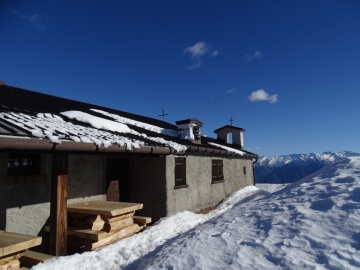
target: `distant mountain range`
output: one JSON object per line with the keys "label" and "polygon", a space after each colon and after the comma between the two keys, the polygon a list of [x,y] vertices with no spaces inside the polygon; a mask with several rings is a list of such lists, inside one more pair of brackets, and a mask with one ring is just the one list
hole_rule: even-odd
{"label": "distant mountain range", "polygon": [[283,183],[293,183],[331,163],[353,156],[360,156],[360,154],[350,151],[343,151],[338,153],[326,152],[322,154],[316,154],[312,153],[308,154],[297,154],[278,156],[272,156],[268,157],[266,156],[260,157],[255,166],[256,183],[274,183],[278,184]]}

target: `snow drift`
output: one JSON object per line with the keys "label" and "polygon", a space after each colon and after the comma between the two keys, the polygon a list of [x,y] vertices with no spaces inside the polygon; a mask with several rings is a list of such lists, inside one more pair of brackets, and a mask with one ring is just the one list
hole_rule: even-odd
{"label": "snow drift", "polygon": [[234,194],[217,209],[206,215],[198,215],[188,212],[183,212],[162,220],[144,232],[118,242],[101,250],[55,259],[45,264],[40,264],[32,269],[203,269],[358,269],[360,265],[360,157],[352,157],[329,165],[311,175],[272,194],[267,193],[254,187],[243,189]]}

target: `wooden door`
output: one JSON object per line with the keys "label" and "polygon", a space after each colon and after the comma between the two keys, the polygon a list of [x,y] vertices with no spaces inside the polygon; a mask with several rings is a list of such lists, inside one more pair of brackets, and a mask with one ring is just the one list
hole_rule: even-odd
{"label": "wooden door", "polygon": [[129,160],[125,158],[107,158],[106,175],[106,197],[107,201],[116,201],[129,202],[130,198],[130,194],[129,171]]}

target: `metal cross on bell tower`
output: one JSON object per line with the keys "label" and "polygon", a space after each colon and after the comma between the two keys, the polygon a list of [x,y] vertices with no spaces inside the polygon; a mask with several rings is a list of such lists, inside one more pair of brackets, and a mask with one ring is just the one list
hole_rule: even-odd
{"label": "metal cross on bell tower", "polygon": [[230,122],[231,127],[234,120],[235,121],[232,117],[227,121],[231,121]]}
{"label": "metal cross on bell tower", "polygon": [[163,111],[165,110],[163,108],[162,110],[162,114],[158,115],[161,116],[163,121],[164,121],[165,116],[169,115]]}

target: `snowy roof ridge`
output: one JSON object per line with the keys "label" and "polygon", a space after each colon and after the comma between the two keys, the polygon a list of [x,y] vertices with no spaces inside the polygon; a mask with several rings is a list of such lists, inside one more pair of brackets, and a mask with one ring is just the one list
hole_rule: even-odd
{"label": "snowy roof ridge", "polygon": [[238,154],[242,156],[246,154],[246,153],[240,150],[229,147],[222,145],[211,142],[208,143],[208,144],[218,147],[233,153]]}
{"label": "snowy roof ridge", "polygon": [[151,131],[161,134],[162,134],[175,137],[179,136],[176,130],[168,129],[161,128],[161,127],[146,123],[128,118],[115,114],[109,113],[105,111],[97,109],[90,109],[90,110],[104,115],[114,119],[116,121],[124,124],[128,124],[145,129]]}
{"label": "snowy roof ridge", "polygon": [[87,123],[94,127],[94,128],[103,129],[116,132],[123,133],[131,133],[132,130],[126,125],[121,123],[112,121],[85,113],[80,111],[74,111],[69,111],[61,112],[60,114],[65,116],[71,119],[75,119],[81,122]]}
{"label": "snowy roof ridge", "polygon": [[[91,125],[96,128],[103,129],[116,132],[133,134],[147,139],[173,148],[175,151],[179,152],[186,151],[187,147],[172,141],[166,140],[162,138],[158,137],[153,137],[145,135],[147,134],[140,133],[130,128],[125,124],[117,121],[113,121],[102,118],[85,113],[78,111],[68,111],[66,112],[62,112],[61,114],[71,119],[75,119],[81,122],[87,123]],[[132,119],[128,119],[128,123],[130,123]],[[139,124],[142,122],[133,120]],[[142,123],[146,126],[148,124]]]}

